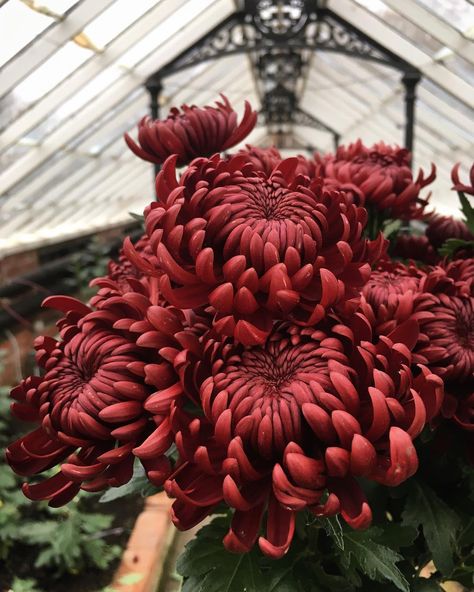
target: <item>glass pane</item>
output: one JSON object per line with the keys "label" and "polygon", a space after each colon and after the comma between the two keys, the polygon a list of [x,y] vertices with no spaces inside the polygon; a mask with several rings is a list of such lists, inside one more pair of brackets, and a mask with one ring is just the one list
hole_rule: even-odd
{"label": "glass pane", "polygon": [[38,126],[30,131],[26,137],[32,140],[41,142],[65,120],[82,109],[85,105],[89,103],[103,91],[113,84],[116,80],[124,74],[124,70],[113,65],[102,72],[94,78],[79,91],[70,98],[65,101],[60,107]]}
{"label": "glass pane", "polygon": [[72,42],[68,42],[40,66],[29,76],[14,89],[15,95],[22,101],[28,104],[35,102],[53,88],[89,58],[93,53],[91,50],[80,47]]}
{"label": "glass pane", "polygon": [[427,8],[452,26],[463,32],[470,32],[472,38],[474,23],[474,6],[465,0],[415,0],[420,4]]}
{"label": "glass pane", "polygon": [[18,0],[11,0],[0,8],[0,66],[4,64],[51,24],[55,22],[54,19],[29,9],[26,5]]}
{"label": "glass pane", "polygon": [[79,2],[79,0],[42,0],[38,4],[46,8],[52,12],[59,15],[64,15],[68,10]]}
{"label": "glass pane", "polygon": [[447,103],[452,107],[460,111],[468,118],[472,120],[472,111],[467,105],[460,101],[455,97],[438,86],[426,78],[422,78],[421,86],[424,87],[431,93]]}
{"label": "glass pane", "polygon": [[14,162],[18,159],[25,155],[29,150],[30,146],[15,144],[3,153],[0,156],[0,168],[3,172]]}
{"label": "glass pane", "polygon": [[80,134],[68,143],[67,148],[70,150],[74,149],[82,143],[88,137],[97,131],[106,124],[106,123],[114,118],[120,118],[120,112],[132,102],[137,99],[138,96],[144,92],[142,88],[138,88],[125,99],[116,106],[108,111],[96,120]]}
{"label": "glass pane", "polygon": [[52,89],[94,54],[91,50],[82,48],[72,42],[68,42],[11,91],[0,100],[0,130],[4,128],[25,111],[27,107],[35,102]]}
{"label": "glass pane", "polygon": [[180,29],[188,24],[215,1],[213,0],[189,0],[186,4],[176,11],[136,44],[119,59],[119,63],[129,68],[132,68],[158,47],[164,43],[176,33]]}
{"label": "glass pane", "polygon": [[439,51],[444,45],[438,41],[401,15],[391,9],[381,0],[356,0],[356,2],[375,14],[393,29],[400,33],[404,37],[422,50],[429,54]]}
{"label": "glass pane", "polygon": [[142,0],[139,2],[132,2],[129,0],[117,0],[111,6],[104,11],[95,19],[87,25],[83,32],[92,42],[95,46],[103,48],[123,31],[130,26],[147,11],[158,3],[161,0]]}

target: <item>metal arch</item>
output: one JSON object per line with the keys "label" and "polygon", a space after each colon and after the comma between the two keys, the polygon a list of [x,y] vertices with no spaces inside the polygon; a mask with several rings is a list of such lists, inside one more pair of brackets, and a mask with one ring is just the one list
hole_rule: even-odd
{"label": "metal arch", "polygon": [[328,8],[318,8],[309,14],[307,20],[295,34],[291,30],[280,36],[265,36],[255,23],[255,16],[241,10],[226,18],[199,41],[184,51],[153,75],[162,79],[182,70],[204,62],[241,53],[266,51],[276,47],[297,50],[318,50],[344,54],[348,56],[371,61],[405,72],[413,72],[417,71],[413,66],[363,33]]}
{"label": "metal arch", "polygon": [[[263,54],[277,50],[296,53],[304,50],[333,52],[377,63],[401,71],[405,93],[405,147],[413,153],[416,93],[416,87],[422,76],[420,71],[405,60],[373,39],[339,15],[322,4],[322,0],[290,0],[290,4],[301,8],[300,15],[294,21],[288,11],[284,29],[276,31],[262,22],[260,7],[263,5],[266,10],[284,10],[286,5],[276,4],[270,0],[243,0],[244,8],[229,16],[198,41],[149,77],[147,84],[155,114],[162,82],[164,78],[182,70],[204,62],[242,53]],[[333,134],[336,149],[339,142],[339,134],[313,116],[300,109],[295,101],[293,118],[298,118],[313,127],[323,128]]]}
{"label": "metal arch", "polygon": [[340,136],[336,130],[313,115],[299,107],[297,98],[294,91],[290,90],[280,83],[277,83],[273,89],[265,93],[262,102],[262,108],[259,114],[259,119],[258,124],[270,126],[297,125],[309,127],[332,134],[335,149],[338,145]]}

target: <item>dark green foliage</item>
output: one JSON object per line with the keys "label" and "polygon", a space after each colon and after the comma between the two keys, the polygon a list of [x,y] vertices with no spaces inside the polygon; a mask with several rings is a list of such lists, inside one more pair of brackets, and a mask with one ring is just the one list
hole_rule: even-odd
{"label": "dark green foliage", "polygon": [[[452,238],[445,241],[445,242],[439,250],[439,253],[443,256],[450,258],[460,249],[464,249],[474,253],[474,241],[467,241],[462,239]],[[464,216],[464,220],[470,232],[474,235],[474,208],[469,200],[463,192],[458,192],[461,205],[461,210]]]}
{"label": "dark green foliage", "polygon": [[[188,544],[178,563],[178,572],[184,577],[183,592],[333,592],[442,592],[441,584],[446,580],[454,580],[473,590],[474,562],[474,520],[472,516],[473,483],[472,468],[464,463],[461,455],[445,469],[446,455],[440,454],[434,459],[431,439],[425,439],[424,452],[431,460],[430,468],[393,490],[370,482],[362,482],[374,514],[374,526],[364,531],[354,531],[338,518],[316,518],[310,514],[298,513],[295,538],[289,551],[282,559],[273,561],[263,556],[256,546],[249,555],[241,556],[226,552],[221,542],[228,529],[230,516],[221,516],[200,531],[195,539]],[[419,577],[420,571],[432,560],[437,569],[429,578]]]}
{"label": "dark green foliage", "polygon": [[403,515],[403,524],[416,527],[421,527],[428,546],[432,554],[435,565],[444,575],[449,575],[454,568],[453,557],[453,548],[457,532],[460,526],[460,519],[436,494],[432,489],[420,480],[413,479]]}
{"label": "dark green foliage", "polygon": [[461,210],[464,216],[466,224],[470,232],[474,234],[474,208],[471,204],[469,200],[463,192],[457,192],[461,203]]}
{"label": "dark green foliage", "polygon": [[445,241],[445,242],[439,250],[440,255],[444,257],[452,258],[455,253],[460,249],[465,249],[474,250],[474,241],[468,241],[461,239],[452,238]]}
{"label": "dark green foliage", "polygon": [[138,460],[134,468],[132,479],[126,484],[116,488],[112,488],[108,490],[100,497],[99,501],[102,503],[107,503],[124,497],[140,495],[142,497],[146,497],[154,494],[160,491],[160,489],[152,485],[146,477],[143,467]]}
{"label": "dark green foliage", "polygon": [[245,590],[247,592],[260,592],[265,589],[265,582],[258,563],[258,554],[256,550],[250,553],[241,555],[229,553],[224,549],[221,540],[228,527],[227,519],[220,517],[201,529],[196,538],[187,545],[185,551],[179,559],[177,567],[178,573],[187,579],[183,587],[183,592],[237,592]]}
{"label": "dark green foliage", "polygon": [[378,529],[370,529],[366,531],[349,531],[347,528],[344,534],[344,551],[339,551],[341,565],[345,569],[350,570],[354,570],[369,577],[370,579],[379,581],[390,580],[400,591],[409,592],[409,585],[402,573],[397,567],[397,563],[401,561],[403,557],[392,549],[379,543],[374,540],[382,532]]}
{"label": "dark green foliage", "polygon": [[[22,479],[14,474],[4,461],[4,447],[19,435],[23,428],[15,424],[9,413],[9,387],[0,387],[0,563],[2,567],[0,574],[0,582],[3,586],[6,575],[5,568],[20,554],[26,554],[32,558],[29,568],[32,575],[35,570],[50,571],[54,578],[66,573],[75,574],[87,569],[106,569],[114,559],[120,555],[122,549],[117,545],[111,544],[108,534],[113,522],[113,515],[90,512],[84,500],[91,497],[85,495],[67,506],[57,509],[49,508],[46,503],[33,503],[20,492]],[[13,589],[16,592],[36,592],[41,586],[37,585],[36,580],[28,575],[28,578],[16,578]]]}

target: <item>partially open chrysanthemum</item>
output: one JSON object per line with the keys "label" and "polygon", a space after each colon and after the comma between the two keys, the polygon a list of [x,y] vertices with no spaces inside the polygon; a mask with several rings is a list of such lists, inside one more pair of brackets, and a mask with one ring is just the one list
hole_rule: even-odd
{"label": "partially open chrysanthemum", "polygon": [[254,169],[263,171],[268,176],[270,176],[273,170],[283,158],[277,148],[273,147],[267,148],[263,148],[246,144],[245,149],[241,149],[238,153],[244,155],[253,165]]}
{"label": "partially open chrysanthemum", "polygon": [[254,127],[257,120],[257,114],[245,101],[245,110],[241,123],[237,124],[237,114],[225,96],[221,94],[222,102],[216,101],[216,107],[207,106],[200,108],[196,106],[183,105],[180,110],[173,107],[165,120],[154,120],[148,116],[144,117],[138,124],[138,146],[129,135],[125,134],[126,143],[135,154],[144,160],[158,164],[162,164],[170,155],[177,154],[179,165],[187,164],[197,157],[210,156],[215,153],[228,149],[244,140]]}
{"label": "partially open chrysanthemum", "polygon": [[427,220],[428,224],[425,232],[431,244],[437,249],[443,245],[446,240],[454,238],[465,240],[465,241],[474,240],[474,236],[469,230],[467,226],[463,220],[452,218],[454,217],[431,214]]}
{"label": "partially open chrysanthemum", "polygon": [[225,160],[216,155],[210,159],[197,159],[176,181],[175,158],[167,160],[157,179],[159,201],[150,205],[145,213],[146,229],[159,264],[159,270],[139,257],[130,244],[125,247],[126,255],[147,274],[161,275],[160,286],[164,296],[174,306],[184,309],[211,304],[216,312],[215,329],[245,344],[262,343],[270,332],[275,319],[289,318],[305,324],[313,324],[323,318],[327,307],[339,305],[356,296],[370,275],[370,264],[379,257],[385,245],[383,237],[369,243],[362,235],[366,220],[366,211],[353,205],[343,192],[325,191],[319,182],[297,173],[299,162],[296,158],[281,161],[269,176],[258,170],[242,154]]}
{"label": "partially open chrysanthemum", "polygon": [[413,294],[418,291],[419,283],[423,274],[415,265],[404,265],[400,263],[387,260],[380,262],[372,272],[369,280],[361,290],[367,300],[376,311],[382,305],[388,306],[392,300],[398,300],[400,296],[409,292]]}
{"label": "partially open chrysanthemum", "polygon": [[[143,272],[132,263],[125,255],[123,249],[121,249],[117,260],[111,260],[108,265],[108,272],[107,276],[113,281],[121,283],[129,278],[139,278],[143,276]],[[148,237],[146,234],[138,239],[134,245],[135,250],[140,253],[142,257],[152,259],[153,257]]]}
{"label": "partially open chrysanthemum", "polygon": [[474,196],[474,164],[470,167],[469,179],[470,185],[465,184],[460,181],[459,174],[460,162],[453,167],[451,174],[453,185],[453,189],[459,192],[466,193]]}
{"label": "partially open chrysanthemum", "polygon": [[392,252],[393,256],[408,260],[415,260],[428,265],[434,265],[440,261],[440,257],[436,250],[430,242],[427,236],[423,235],[419,235],[400,233],[394,242]]}
{"label": "partially open chrysanthemum", "polygon": [[177,498],[173,508],[173,519],[178,528],[191,528],[223,500],[235,511],[230,531],[223,542],[230,551],[247,552],[257,540],[263,515],[267,512],[266,536],[259,537],[260,549],[270,557],[280,557],[287,551],[294,533],[296,512],[305,508],[317,515],[327,516],[338,513],[354,528],[365,528],[371,521],[370,507],[356,478],[361,476],[391,486],[397,485],[417,471],[417,456],[412,441],[441,407],[443,382],[424,367],[418,367],[416,379],[410,370],[411,351],[417,340],[417,324],[413,320],[400,326],[390,335],[373,344],[370,321],[359,312],[346,322],[334,317],[314,328],[305,328],[283,322],[276,325],[264,344],[247,347],[227,341],[222,343],[210,342],[205,349],[210,376],[201,383],[200,395],[205,417],[191,428],[177,429],[176,440],[183,462],[166,484],[167,493]]}
{"label": "partially open chrysanthemum", "polygon": [[56,475],[34,485],[24,484],[23,491],[33,500],[46,499],[54,506],[65,504],[81,489],[93,491],[126,483],[131,477],[135,456],[141,459],[150,481],[160,485],[172,468],[165,454],[172,442],[170,419],[172,406],[182,398],[188,359],[197,342],[196,331],[184,313],[158,305],[156,301],[157,290],[151,287],[148,294],[141,283],[143,293],[130,291],[124,295],[101,299],[96,311],[69,297],[50,297],[44,305],[62,310],[66,315],[59,323],[61,341],[43,336],[36,341],[37,361],[44,370],[44,376],[28,378],[12,391],[12,411],[18,418],[38,423],[37,429],[11,444],[7,450],[7,460],[15,471],[22,475],[31,476],[58,465],[60,469]]}
{"label": "partially open chrysanthemum", "polygon": [[433,164],[430,175],[425,178],[422,170],[414,180],[409,164],[410,160],[410,154],[406,149],[387,145],[382,142],[369,147],[364,146],[362,142],[358,141],[347,146],[340,146],[334,155],[329,155],[322,158],[316,155],[316,160],[327,184],[339,188],[348,192],[356,202],[376,210],[382,210],[387,217],[400,218],[407,220],[420,217],[428,201],[428,197],[420,198],[420,190],[432,182],[435,177],[435,168]]}
{"label": "partially open chrysanthemum", "polygon": [[[426,347],[432,351],[436,347],[437,357],[429,359],[431,368],[448,380],[474,380],[474,298],[450,296],[446,294],[439,294],[429,310],[434,315],[423,327],[423,332],[429,337],[429,342]],[[422,355],[423,350],[419,350]]]}

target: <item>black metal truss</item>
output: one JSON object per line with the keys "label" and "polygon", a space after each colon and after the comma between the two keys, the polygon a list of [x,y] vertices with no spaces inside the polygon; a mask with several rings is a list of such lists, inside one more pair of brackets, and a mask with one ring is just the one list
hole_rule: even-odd
{"label": "black metal truss", "polygon": [[[416,91],[417,84],[421,79],[420,71],[324,6],[324,0],[246,0],[241,3],[241,9],[225,19],[207,34],[151,76],[146,83],[152,99],[152,115],[158,116],[157,101],[163,79],[184,69],[209,61],[242,53],[248,53],[254,56],[254,68],[262,68],[261,62],[267,60],[269,56],[275,59],[284,54],[293,61],[289,66],[300,76],[302,65],[299,61],[304,50],[333,52],[391,67],[401,72],[405,91],[405,147],[413,151]],[[321,126],[334,135],[336,141],[336,132],[313,116],[301,110],[296,102],[293,118],[299,119],[300,125]],[[295,91],[295,76],[290,82],[290,90]],[[266,119],[272,116],[265,112]],[[261,70],[257,75],[263,76]]]}
{"label": "black metal truss", "polygon": [[275,87],[264,95],[262,101],[262,108],[259,114],[258,124],[263,124],[271,128],[275,127],[280,131],[284,125],[296,125],[305,127],[309,127],[328,133],[332,135],[335,149],[337,149],[340,137],[339,133],[334,129],[318,118],[299,107],[297,98],[294,92],[288,89],[282,84],[278,83]]}

